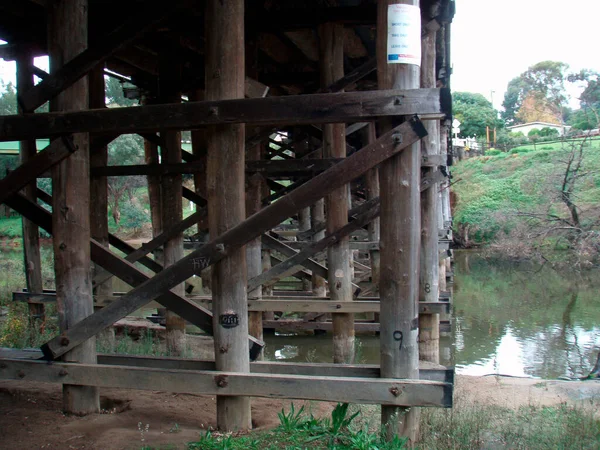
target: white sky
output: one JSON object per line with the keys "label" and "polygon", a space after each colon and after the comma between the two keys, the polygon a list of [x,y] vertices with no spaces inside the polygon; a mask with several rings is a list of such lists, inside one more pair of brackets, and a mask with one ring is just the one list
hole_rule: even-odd
{"label": "white sky", "polygon": [[[554,0],[456,0],[457,13],[452,25],[452,53],[453,75],[451,81],[453,91],[479,92],[490,99],[492,89],[494,107],[500,108],[508,82],[538,62],[546,60],[560,61],[569,64],[572,71],[588,68],[600,71],[600,59],[597,52],[598,22],[600,15],[600,0],[571,0],[567,2]],[[571,107],[577,106],[578,102],[573,97]],[[573,92],[571,96],[576,97],[579,93]]]}
{"label": "white sky", "polygon": [[[490,99],[494,90],[493,101],[495,108],[500,109],[508,82],[534,64],[546,60],[562,61],[570,65],[572,72],[585,68],[600,71],[600,58],[597,51],[598,21],[600,17],[600,0],[571,0],[565,3],[554,0],[456,0],[457,13],[452,26],[452,62],[453,66],[452,87],[454,91],[478,92]],[[15,64],[0,60],[0,78],[4,81],[15,81]],[[571,90],[571,107],[577,107],[577,90]],[[47,71],[47,60],[39,58],[35,63]]]}

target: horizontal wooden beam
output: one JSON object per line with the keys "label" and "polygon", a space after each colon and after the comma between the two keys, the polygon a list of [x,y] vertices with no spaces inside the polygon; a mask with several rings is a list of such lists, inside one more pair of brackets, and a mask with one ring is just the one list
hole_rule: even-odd
{"label": "horizontal wooden beam", "polygon": [[[304,321],[299,319],[281,319],[277,320],[263,320],[263,327],[266,329],[271,329],[284,332],[294,332],[316,330],[326,331],[330,332],[333,331],[333,324],[331,321],[321,322]],[[377,322],[363,322],[355,321],[354,326],[355,332],[360,333],[376,333],[380,331],[380,324]],[[440,322],[440,332],[445,333],[451,333],[451,327],[449,323]]]}
{"label": "horizontal wooden beam", "polygon": [[375,141],[294,190],[276,202],[264,208],[203,246],[162,271],[146,282],[135,288],[117,301],[81,321],[65,332],[62,336],[54,338],[43,346],[43,351],[48,358],[55,359],[116,321],[132,313],[161,294],[227,256],[228,252],[235,250],[279,224],[302,209],[314,203],[332,190],[346,184],[419,140],[428,133],[417,117],[412,117],[401,125],[391,130]]}
{"label": "horizontal wooden beam", "polygon": [[[311,363],[298,363],[263,361],[250,363],[250,373],[267,374],[317,376],[351,377],[364,378],[380,378],[380,366],[373,364],[351,364]],[[143,367],[162,369],[169,369],[203,371],[216,371],[215,361],[206,360],[158,357],[106,354],[98,354],[98,364],[118,366]],[[419,379],[423,380],[449,383],[454,384],[454,368],[440,366],[420,361]],[[42,358],[43,354],[38,349],[24,349],[0,348],[0,359],[28,359],[33,360]]]}
{"label": "horizontal wooden beam", "polygon": [[295,125],[317,123],[353,122],[373,119],[384,116],[444,113],[450,110],[451,97],[446,89],[414,89],[410,90],[385,90],[327,94],[318,94],[252,99],[243,99],[140,106],[71,112],[0,116],[0,141],[8,141],[48,137],[77,132],[108,133],[137,133],[154,131],[158,129],[192,129],[208,125],[243,123],[266,125]]}
{"label": "horizontal wooden beam", "polygon": [[[285,160],[252,160],[246,162],[246,173],[262,173],[268,176],[288,176],[307,175],[319,173],[328,169],[341,160],[333,157],[333,159],[305,159],[299,160],[295,159]],[[193,162],[189,163],[172,164],[134,165],[107,166],[91,168],[91,176],[130,176],[204,173],[206,169],[206,165],[201,162]]]}
{"label": "horizontal wooden beam", "polygon": [[162,369],[94,364],[85,364],[56,362],[50,365],[43,361],[1,359],[0,364],[0,379],[11,380],[93,386],[104,388],[113,388],[166,391],[180,393],[227,396],[244,396],[326,401],[365,404],[376,404],[406,406],[451,407],[453,386],[449,383],[422,380],[378,379],[368,379],[348,377],[334,377],[246,373],[232,372]]}

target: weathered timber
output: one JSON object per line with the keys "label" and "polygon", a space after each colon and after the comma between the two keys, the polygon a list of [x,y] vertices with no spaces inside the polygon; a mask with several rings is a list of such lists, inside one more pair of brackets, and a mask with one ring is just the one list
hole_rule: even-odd
{"label": "weathered timber", "polygon": [[116,108],[88,111],[38,114],[23,116],[0,116],[0,141],[50,137],[77,132],[108,133],[135,133],[165,129],[192,129],[203,126],[224,124],[245,123],[272,125],[294,125],[318,123],[353,122],[387,116],[438,113],[448,110],[450,101],[449,92],[444,89],[412,89],[408,90],[391,90],[369,91],[329,94],[318,94],[250,99],[238,99]]}
{"label": "weathered timber", "polygon": [[[93,261],[108,270],[127,283],[133,286],[138,286],[151,279],[130,263],[119,257],[95,242],[91,239],[91,254]],[[167,291],[156,297],[158,302],[169,308],[209,334],[212,334],[212,313],[198,306],[193,302],[176,294]],[[48,232],[52,234],[51,214],[40,206],[28,200],[20,194],[16,194],[7,201],[10,207]],[[265,344],[260,341],[250,337],[250,358],[254,359]],[[122,318],[139,308],[133,308],[119,318]],[[46,356],[52,357],[48,351],[43,351]],[[100,328],[111,325],[114,321]],[[64,345],[67,341],[62,341]],[[85,330],[81,331],[85,334]]]}
{"label": "weathered timber", "polygon": [[[250,373],[265,374],[344,377],[363,378],[380,378],[380,371],[379,366],[372,364],[357,364],[353,365],[318,363],[297,363],[262,361],[250,363]],[[215,361],[205,360],[126,355],[98,354],[98,364],[117,366],[142,367],[161,369],[168,369],[202,371],[215,371]],[[454,369],[450,367],[432,367],[425,363],[420,369],[419,379],[454,384]],[[38,349],[26,349],[0,348],[0,359],[26,359],[33,360],[42,358],[43,354]]]}
{"label": "weathered timber", "polygon": [[[381,356],[381,376],[393,378],[418,378],[418,314],[417,307],[419,284],[420,206],[419,180],[420,176],[420,142],[413,144],[404,152],[384,162],[380,167],[381,231],[381,270],[380,274],[381,320],[380,338]],[[410,64],[390,64],[387,59],[388,19],[389,7],[399,3],[415,7],[419,6],[419,0],[378,0],[376,46],[378,66],[378,89],[408,89],[419,90],[419,66]],[[410,409],[382,406],[381,423],[385,429],[387,439],[392,440],[396,436],[406,436],[412,446],[418,435],[419,410]],[[384,119],[380,125],[380,132],[388,130],[392,123]]]}
{"label": "weathered timber", "polygon": [[[300,319],[281,319],[277,320],[266,320],[262,322],[265,329],[270,329],[283,332],[293,332],[317,330],[331,332],[333,329],[333,323],[329,321],[318,322],[320,321],[308,321]],[[381,331],[380,323],[376,322],[362,321],[355,320],[354,327],[356,333],[377,333]],[[451,325],[449,321],[440,321],[440,333],[451,333]],[[322,313],[314,313],[318,314]]]}
{"label": "weathered timber", "polygon": [[251,286],[263,284],[270,280],[280,277],[289,269],[299,264],[303,264],[306,259],[325,249],[329,245],[337,241],[342,237],[346,236],[354,230],[363,226],[370,221],[374,217],[378,215],[379,209],[378,201],[371,201],[371,209],[364,213],[358,216],[350,223],[330,234],[321,240],[313,243],[308,247],[299,252],[292,255],[285,261],[273,267],[268,271],[255,278],[249,280],[248,285]]}
{"label": "weathered timber", "polygon": [[377,140],[333,167],[300,186],[278,201],[264,208],[238,225],[214,238],[204,246],[186,256],[178,263],[162,271],[151,280],[135,288],[120,300],[83,321],[67,332],[68,344],[61,338],[54,338],[45,345],[45,354],[52,359],[63,354],[87,336],[94,335],[106,326],[129,314],[155,298],[166,290],[222,259],[232,251],[239,248],[252,239],[277,225],[301,209],[314,203],[321,197],[337,187],[345,184],[419,140],[425,133],[422,123],[414,116],[402,125],[389,131]]}
{"label": "weathered timber", "polygon": [[[377,242],[378,244],[376,248],[370,248],[369,250],[371,273],[371,281],[373,284],[375,293],[379,293],[380,267],[380,248],[379,244],[381,234],[380,231],[380,219],[378,217],[371,221],[368,226],[369,240]],[[380,193],[379,172],[379,168],[373,168],[365,174],[365,187],[367,199],[379,198]],[[376,140],[376,131],[374,123],[370,123],[363,135],[363,142],[367,144]]]}
{"label": "weathered timber", "polygon": [[[379,366],[372,364],[356,364],[352,365],[320,363],[297,363],[262,361],[257,361],[250,364],[251,373],[282,375],[325,376],[359,378],[380,378],[380,371]],[[98,354],[98,364],[115,366],[200,371],[215,371],[215,362],[208,360],[154,357],[126,355]],[[419,379],[453,384],[455,376],[454,369],[450,367],[437,366],[421,362]],[[43,358],[43,354],[38,349],[26,349],[0,348],[0,359],[19,360],[34,360]]]}
{"label": "weathered timber", "polygon": [[[39,233],[38,226],[23,217],[22,222],[23,254],[27,288],[31,292],[41,293],[43,289],[43,281],[42,277]],[[33,87],[33,58],[30,50],[23,50],[16,56],[17,94],[25,92]],[[29,325],[32,330],[40,330],[39,326],[45,324],[45,310],[43,305],[29,304]],[[36,140],[24,140],[19,143],[20,164],[26,163],[37,154]],[[35,201],[36,197],[36,185],[35,181],[25,187],[23,192],[28,199]],[[18,113],[24,113],[23,109],[19,106]]]}
{"label": "weathered timber", "polygon": [[[349,302],[339,302],[332,299],[320,300],[306,299],[296,300],[292,299],[284,300],[273,300],[265,298],[261,300],[249,300],[249,311],[269,311],[302,312],[337,313],[351,313],[380,312],[380,301],[366,301],[359,299]],[[441,312],[448,313],[450,310],[450,304],[443,302],[419,302],[419,312],[426,315],[437,314]]]}
{"label": "weathered timber", "polygon": [[[52,167],[53,196],[52,209],[55,213],[51,217],[52,227],[55,231],[53,239],[55,282],[57,289],[57,308],[60,332],[65,332],[93,314],[90,253],[90,183],[89,170],[90,162],[89,133],[78,133],[73,136],[73,147],[80,149]],[[48,50],[51,74],[53,74],[87,48],[88,42],[88,0],[72,0],[67,2],[52,3],[48,8]],[[82,415],[99,412],[99,390],[92,384],[87,386],[65,383],[63,387],[63,410],[68,413]],[[65,111],[80,111],[89,109],[89,82],[84,78],[72,84],[51,101],[50,109],[60,115]],[[90,336],[62,355],[64,361],[77,361],[88,364],[96,364],[96,341],[94,336]],[[38,114],[28,114],[33,118]],[[38,155],[29,162],[37,159]]]}
{"label": "weathered timber", "polygon": [[[241,245],[228,248],[226,253],[213,264],[211,286],[213,297],[215,362],[218,370],[234,372],[244,375],[249,371],[248,349],[247,270],[245,250],[242,246],[259,236],[253,234]],[[246,221],[245,198],[245,124],[249,118],[236,123],[229,121],[212,123],[212,127],[207,127],[207,183],[209,232],[212,238],[226,235]],[[213,105],[210,114],[221,118],[223,104],[251,102],[258,100],[236,100],[244,97],[245,55],[244,0],[231,0],[225,3],[219,0],[207,0],[205,14],[206,59],[205,69],[206,99]],[[247,392],[240,391],[236,397],[217,396],[217,427],[224,432],[251,429],[250,399]]]}
{"label": "weathered timber", "polygon": [[42,361],[3,359],[0,374],[1,379],[38,382],[67,383],[77,385],[147,390],[166,390],[177,393],[194,393],[206,395],[231,396],[244,396],[314,400],[337,402],[349,402],[365,404],[389,404],[394,405],[452,407],[452,384],[423,380],[367,379],[344,377],[334,377],[264,374],[217,371],[198,371],[102,365],[55,363],[50,365]]}
{"label": "weathered timber", "polygon": [[[265,246],[280,253],[289,258],[298,255],[297,251],[275,238],[267,234],[265,234],[262,241]],[[328,268],[310,259],[306,259],[302,263],[297,263],[293,265],[301,264],[308,269],[322,277],[327,278],[328,274]]]}
{"label": "weathered timber", "polygon": [[181,2],[175,1],[165,4],[152,4],[142,9],[140,15],[126,16],[125,20],[116,28],[97,40],[97,44],[84,50],[59,69],[43,79],[44,80],[27,92],[19,96],[19,103],[25,111],[31,112],[51,99],[83,77],[89,72],[107,59],[119,49],[124,47],[154,27]]}
{"label": "weathered timber", "polygon": [[377,69],[377,64],[376,58],[372,58],[352,71],[325,87],[321,88],[316,92],[321,93],[330,93],[339,92],[359,81]]}

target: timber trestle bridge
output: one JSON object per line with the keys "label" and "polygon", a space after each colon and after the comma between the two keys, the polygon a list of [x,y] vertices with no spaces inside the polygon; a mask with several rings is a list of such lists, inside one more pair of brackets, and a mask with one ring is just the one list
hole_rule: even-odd
{"label": "timber trestle bridge", "polygon": [[[21,165],[0,180],[0,202],[22,215],[27,285],[13,300],[28,302],[32,327],[43,317],[46,303],[56,302],[61,332],[37,350],[0,349],[0,379],[63,384],[64,410],[78,415],[99,412],[98,389],[109,387],[217,395],[217,424],[225,432],[251,428],[250,397],[265,397],[379,404],[388,433],[416,437],[419,407],[452,407],[454,369],[439,366],[439,334],[448,331],[451,297],[451,219],[449,193],[450,61],[450,28],[454,10],[454,0],[347,0],[314,2],[249,0],[175,0],[168,2],[74,0],[2,2],[0,14],[0,58],[16,61],[19,115],[0,116],[0,142],[19,141]],[[186,321],[214,337],[215,361],[96,354],[95,336],[153,301],[162,309],[167,344],[174,355],[184,346]],[[147,180],[153,238],[136,248],[108,231],[107,177],[145,176]],[[334,360],[329,364],[262,362],[263,329],[292,332],[322,330],[332,335]],[[107,146],[123,133],[143,136],[146,165],[108,165]],[[355,365],[355,333],[380,333],[381,365]],[[53,235],[55,291],[42,284],[39,228]],[[105,77],[117,77],[140,102],[136,107],[106,107]],[[115,276],[134,288],[127,292],[113,293],[110,281]],[[34,67],[33,58],[49,54],[50,72]],[[51,177],[51,193],[35,186],[40,177]],[[191,130],[191,150],[182,149],[181,132]],[[183,218],[183,199],[196,205],[191,215]],[[197,291],[193,276],[201,277],[211,291]],[[184,241],[184,230],[198,230],[197,238]],[[36,139],[51,139],[45,149],[36,150]],[[49,112],[35,111],[49,102]],[[182,183],[184,173],[195,183]]]}

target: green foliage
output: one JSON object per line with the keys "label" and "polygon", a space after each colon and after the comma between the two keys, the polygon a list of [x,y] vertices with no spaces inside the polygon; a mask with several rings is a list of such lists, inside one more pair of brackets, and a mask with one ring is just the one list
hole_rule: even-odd
{"label": "green foliage", "polygon": [[453,94],[453,114],[461,123],[460,128],[461,130],[460,137],[486,136],[486,126],[498,129],[503,127],[503,122],[498,119],[498,112],[494,109],[492,105],[483,95],[474,93],[464,92],[457,92]]}
{"label": "green foliage", "polygon": [[299,428],[300,425],[304,423],[304,418],[302,417],[304,413],[305,408],[304,404],[296,413],[294,404],[292,402],[289,413],[285,413],[284,408],[279,414],[278,412],[278,417],[280,421],[280,428],[284,431],[292,431]]}
{"label": "green foliage", "polygon": [[4,218],[0,219],[0,236],[12,239],[16,238],[20,238],[22,235],[22,221],[20,217],[12,217],[8,218]]}
{"label": "green foliage", "polygon": [[0,115],[8,115],[17,114],[17,98],[15,86],[10,82],[6,84],[0,80]]}
{"label": "green foliage", "polygon": [[512,125],[518,122],[517,115],[524,103],[527,97],[532,95],[542,101],[560,110],[566,101],[565,87],[564,84],[567,79],[566,72],[568,65],[562,62],[550,61],[543,61],[530,67],[524,72],[517,77],[513,78],[508,84],[503,103],[504,110],[501,117],[506,121],[507,125]]}
{"label": "green foliage", "polygon": [[485,153],[486,156],[494,156],[498,155],[502,153],[501,151],[497,149],[492,148],[488,150]]}

